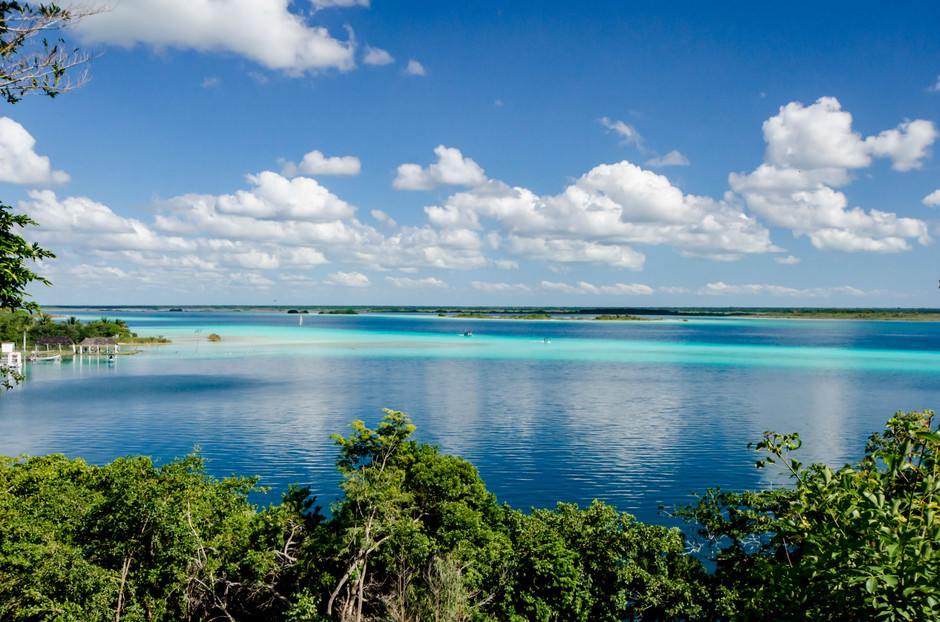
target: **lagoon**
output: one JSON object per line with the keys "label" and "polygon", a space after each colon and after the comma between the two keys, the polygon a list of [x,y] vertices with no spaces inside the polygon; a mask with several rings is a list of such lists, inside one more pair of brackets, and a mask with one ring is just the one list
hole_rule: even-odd
{"label": "lagoon", "polygon": [[[656,507],[693,501],[693,492],[716,486],[739,489],[785,484],[779,473],[754,470],[755,453],[746,447],[766,430],[800,433],[804,440],[801,459],[839,466],[861,456],[866,438],[897,410],[918,410],[940,406],[940,323],[700,318],[639,322],[594,322],[571,319],[530,321],[440,318],[424,314],[303,315],[268,312],[181,312],[130,311],[117,313],[140,335],[164,335],[174,342],[113,361],[85,356],[71,362],[31,364],[25,383],[0,397],[0,455],[61,453],[99,464],[136,452],[166,461],[199,447],[214,475],[260,475],[273,492],[257,500],[277,502],[280,492],[293,482],[309,485],[324,506],[338,494],[331,434],[344,434],[353,418],[377,425],[384,407],[407,412],[417,426],[415,437],[470,460],[499,500],[520,508],[553,506],[558,500],[586,504],[596,497],[649,522],[664,522]],[[221,344],[206,341],[210,332],[222,336]]]}

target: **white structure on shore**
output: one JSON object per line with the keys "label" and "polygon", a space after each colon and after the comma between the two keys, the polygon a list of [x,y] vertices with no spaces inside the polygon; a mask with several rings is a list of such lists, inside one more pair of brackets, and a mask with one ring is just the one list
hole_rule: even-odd
{"label": "white structure on shore", "polygon": [[21,352],[15,351],[15,344],[12,342],[3,342],[0,346],[0,367],[13,370],[18,373],[22,373],[23,357]]}

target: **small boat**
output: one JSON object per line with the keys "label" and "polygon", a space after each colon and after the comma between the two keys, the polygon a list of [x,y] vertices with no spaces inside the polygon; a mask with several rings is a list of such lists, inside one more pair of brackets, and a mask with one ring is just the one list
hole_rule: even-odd
{"label": "small boat", "polygon": [[62,358],[61,355],[37,356],[30,356],[28,360],[31,362],[60,362]]}
{"label": "small boat", "polygon": [[473,335],[472,331],[468,331],[470,330],[463,332],[463,336],[468,337],[472,337]]}
{"label": "small boat", "polygon": [[543,343],[547,343],[545,344],[551,343],[549,338],[544,338]]}

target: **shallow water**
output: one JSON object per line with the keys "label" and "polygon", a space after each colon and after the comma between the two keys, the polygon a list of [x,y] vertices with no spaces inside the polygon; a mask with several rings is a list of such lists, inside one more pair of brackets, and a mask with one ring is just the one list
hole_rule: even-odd
{"label": "shallow water", "polygon": [[[200,447],[214,475],[257,474],[274,491],[261,501],[275,501],[290,482],[309,484],[324,506],[337,494],[332,433],[343,433],[354,418],[375,426],[386,407],[410,413],[420,439],[471,460],[498,498],[516,507],[551,506],[558,500],[586,504],[596,497],[649,521],[662,521],[656,506],[692,501],[692,492],[714,486],[738,489],[785,482],[780,476],[752,468],[756,455],[745,447],[768,429],[802,434],[804,462],[821,461],[837,466],[860,457],[866,439],[894,412],[937,407],[940,395],[940,323],[730,319],[640,322],[468,320],[419,315],[303,316],[274,313],[222,312],[182,313],[135,312],[118,314],[140,335],[167,335],[174,343],[110,361],[87,356],[70,363],[38,363],[27,368],[27,382],[0,397],[0,455],[60,453],[98,463],[135,452],[166,460]],[[212,331],[223,337],[221,344],[205,340]]]}

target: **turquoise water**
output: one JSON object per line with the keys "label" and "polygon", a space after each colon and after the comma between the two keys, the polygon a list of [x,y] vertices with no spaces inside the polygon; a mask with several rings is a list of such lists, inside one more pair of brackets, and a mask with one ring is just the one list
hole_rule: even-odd
{"label": "turquoise water", "polygon": [[[940,323],[728,319],[615,323],[577,321],[462,320],[421,315],[303,316],[274,313],[220,312],[186,313],[135,312],[118,314],[139,334],[168,336],[174,343],[110,361],[89,356],[72,363],[38,363],[27,368],[27,382],[0,398],[0,454],[61,452],[97,463],[135,452],[167,460],[200,447],[215,475],[258,474],[272,490],[270,501],[292,481],[311,485],[323,505],[337,494],[330,433],[343,433],[354,418],[377,424],[385,407],[408,412],[418,427],[416,437],[471,460],[499,499],[518,507],[553,505],[558,500],[585,504],[598,497],[646,520],[659,520],[657,506],[691,501],[692,492],[714,486],[741,488],[783,483],[779,475],[753,470],[754,454],[745,447],[768,429],[799,432],[805,439],[804,461],[824,461],[836,466],[860,456],[867,435],[879,429],[894,411],[936,407],[940,401]],[[205,338],[214,331],[224,338],[211,344]]]}

